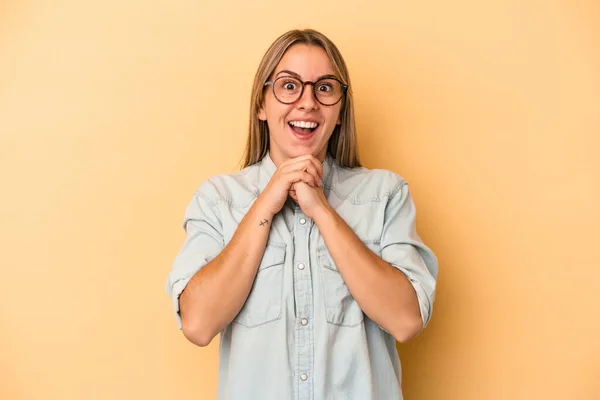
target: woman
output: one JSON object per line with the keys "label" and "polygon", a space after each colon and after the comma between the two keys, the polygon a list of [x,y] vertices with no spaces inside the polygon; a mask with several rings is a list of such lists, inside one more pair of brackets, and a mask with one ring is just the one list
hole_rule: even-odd
{"label": "woman", "polygon": [[260,64],[253,85],[249,131],[244,169],[236,174],[214,176],[199,187],[186,211],[184,226],[188,236],[175,261],[167,285],[183,334],[193,343],[204,347],[220,332],[219,399],[281,400],[292,399],[379,399],[386,400],[401,399],[401,369],[395,344],[413,338],[423,329],[431,316],[437,273],[437,260],[415,231],[415,209],[405,180],[390,171],[361,168],[357,154],[353,102],[348,70],[336,46],[321,33],[311,30],[286,32],[271,45]]}

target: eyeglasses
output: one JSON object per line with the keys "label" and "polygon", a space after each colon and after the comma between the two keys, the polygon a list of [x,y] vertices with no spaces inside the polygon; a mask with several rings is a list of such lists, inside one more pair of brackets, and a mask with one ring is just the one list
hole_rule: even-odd
{"label": "eyeglasses", "polygon": [[306,85],[313,85],[313,94],[316,100],[321,104],[327,106],[333,106],[339,102],[348,89],[348,85],[343,83],[336,78],[330,77],[321,78],[315,82],[307,81],[304,82],[297,78],[289,76],[282,76],[272,81],[265,82],[265,86],[269,85],[272,87],[275,98],[280,102],[284,104],[292,104],[302,97]]}

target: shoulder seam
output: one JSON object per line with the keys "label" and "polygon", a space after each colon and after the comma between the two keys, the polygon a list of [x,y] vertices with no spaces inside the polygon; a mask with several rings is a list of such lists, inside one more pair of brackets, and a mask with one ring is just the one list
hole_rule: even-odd
{"label": "shoulder seam", "polygon": [[212,201],[209,197],[202,193],[198,190],[196,191],[196,195],[202,198],[206,201],[208,202],[211,207],[214,207],[217,203]]}
{"label": "shoulder seam", "polygon": [[397,184],[391,192],[390,190],[389,196],[390,198],[395,196],[404,186],[408,185],[408,184],[403,178],[402,181]]}

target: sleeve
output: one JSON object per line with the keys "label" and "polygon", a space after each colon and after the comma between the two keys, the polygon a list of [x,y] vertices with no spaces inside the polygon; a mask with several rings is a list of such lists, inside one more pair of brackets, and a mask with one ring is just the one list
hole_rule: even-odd
{"label": "sleeve", "polygon": [[382,259],[403,272],[413,286],[417,296],[424,328],[430,320],[435,296],[436,282],[438,271],[438,262],[436,256],[421,240],[416,231],[416,210],[406,182],[402,180],[391,193],[385,210],[384,223],[381,240]]}
{"label": "sleeve", "polygon": [[221,252],[224,246],[222,225],[217,213],[214,203],[198,189],[186,209],[183,224],[186,235],[185,241],[174,261],[166,283],[166,290],[172,301],[179,329],[182,329],[182,324],[179,305],[179,298],[192,276]]}

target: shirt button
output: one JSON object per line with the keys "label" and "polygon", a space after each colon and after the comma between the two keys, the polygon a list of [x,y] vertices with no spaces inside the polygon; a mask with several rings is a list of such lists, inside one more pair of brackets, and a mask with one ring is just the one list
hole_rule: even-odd
{"label": "shirt button", "polygon": [[300,263],[297,265],[298,269],[303,270],[305,268],[305,264],[301,263]]}
{"label": "shirt button", "polygon": [[309,378],[308,377],[307,375],[303,373],[303,374],[300,375],[300,379],[303,381],[305,381]]}
{"label": "shirt button", "polygon": [[302,318],[304,319],[301,319],[301,323],[304,327],[305,326],[308,324],[308,320],[306,318]]}
{"label": "shirt button", "polygon": [[307,224],[305,223],[307,222],[305,218],[301,218],[299,221],[301,225]]}

